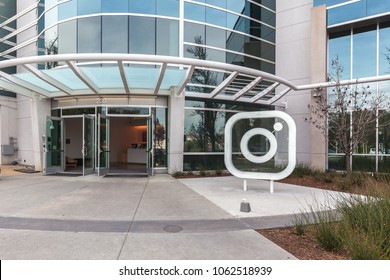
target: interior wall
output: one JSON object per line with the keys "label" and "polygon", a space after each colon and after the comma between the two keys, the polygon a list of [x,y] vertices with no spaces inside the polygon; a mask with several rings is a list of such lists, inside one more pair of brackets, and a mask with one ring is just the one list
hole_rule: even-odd
{"label": "interior wall", "polygon": [[73,158],[78,159],[82,158],[82,118],[73,118],[71,119],[66,119],[64,120],[65,124],[65,143],[69,142],[69,144],[66,144],[66,156]]}
{"label": "interior wall", "polygon": [[146,126],[146,119],[119,117],[110,117],[110,162],[127,162],[127,149],[131,147],[131,144],[138,144],[144,143],[142,137],[143,131],[146,131],[145,127],[140,127],[141,125]]}

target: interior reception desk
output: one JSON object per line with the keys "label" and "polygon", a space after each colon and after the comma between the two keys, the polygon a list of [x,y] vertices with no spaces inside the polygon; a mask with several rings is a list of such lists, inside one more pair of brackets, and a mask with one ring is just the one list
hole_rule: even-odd
{"label": "interior reception desk", "polygon": [[146,164],[147,158],[146,148],[131,148],[131,147],[127,149],[127,162],[129,163]]}

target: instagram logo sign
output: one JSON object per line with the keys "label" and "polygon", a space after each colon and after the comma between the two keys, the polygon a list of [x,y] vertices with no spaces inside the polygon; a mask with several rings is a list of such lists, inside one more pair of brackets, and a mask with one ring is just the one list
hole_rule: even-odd
{"label": "instagram logo sign", "polygon": [[[239,178],[248,179],[280,180],[290,175],[294,170],[296,162],[296,126],[294,120],[286,113],[279,111],[262,111],[258,112],[248,112],[238,113],[231,117],[226,124],[225,129],[225,154],[224,158],[226,167],[230,173]],[[255,172],[243,171],[239,170],[234,166],[232,158],[233,153],[232,144],[232,132],[237,121],[244,119],[252,120],[257,119],[276,119],[278,120],[273,126],[274,131],[278,132],[283,130],[286,126],[288,129],[288,163],[284,170],[276,173]],[[240,143],[240,147],[242,154],[248,161],[259,164],[264,163],[272,159],[277,152],[278,144],[277,140],[273,132],[264,128],[253,128],[244,134]],[[269,145],[269,149],[264,155],[258,156],[253,154],[248,147],[249,140],[256,135],[261,135],[268,139]]]}

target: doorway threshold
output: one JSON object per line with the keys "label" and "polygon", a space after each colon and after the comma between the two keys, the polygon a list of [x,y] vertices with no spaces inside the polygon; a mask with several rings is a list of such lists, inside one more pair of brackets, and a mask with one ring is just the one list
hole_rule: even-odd
{"label": "doorway threshold", "polygon": [[123,177],[148,177],[148,174],[146,173],[138,173],[132,172],[134,173],[109,173],[103,176],[105,178]]}
{"label": "doorway threshold", "polygon": [[56,172],[58,173],[46,174],[46,176],[63,176],[74,177],[83,176],[83,174],[82,173],[70,172]]}

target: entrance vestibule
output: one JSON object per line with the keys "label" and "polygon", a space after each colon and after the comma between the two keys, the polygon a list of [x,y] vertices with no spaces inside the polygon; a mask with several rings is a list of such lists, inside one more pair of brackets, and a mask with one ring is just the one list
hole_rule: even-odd
{"label": "entrance vestibule", "polygon": [[57,117],[47,117],[46,126],[44,165],[44,173],[48,174],[59,173],[68,173],[84,175],[90,174],[95,172],[99,175],[114,174],[149,174],[151,169],[147,166],[152,166],[150,145],[151,141],[150,134],[150,118],[144,117],[115,116],[109,117],[98,114],[97,116],[91,115],[68,116],[63,118]]}
{"label": "entrance vestibule", "polygon": [[111,117],[110,120],[111,125],[110,128],[110,173],[147,173],[147,118],[135,117]]}

